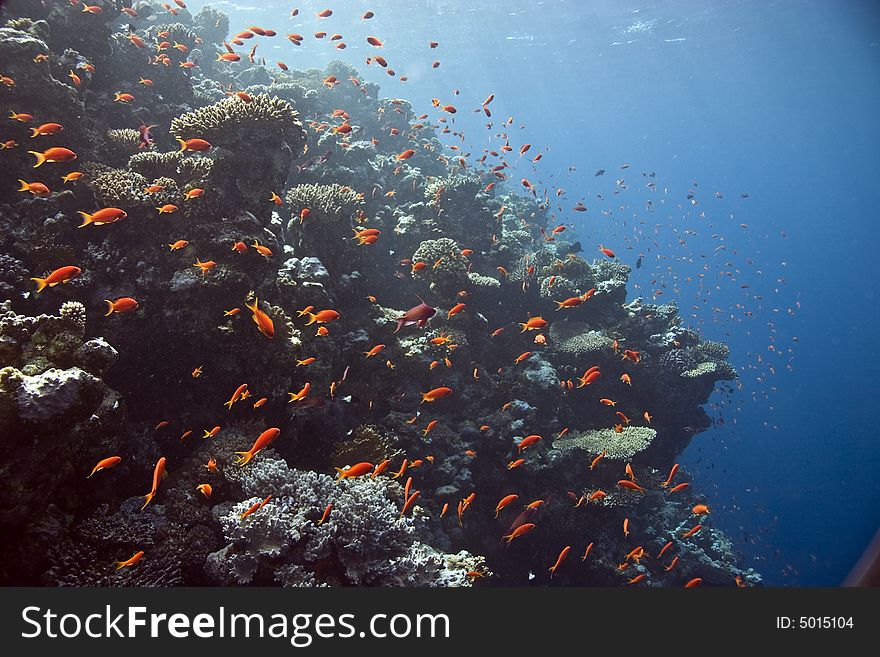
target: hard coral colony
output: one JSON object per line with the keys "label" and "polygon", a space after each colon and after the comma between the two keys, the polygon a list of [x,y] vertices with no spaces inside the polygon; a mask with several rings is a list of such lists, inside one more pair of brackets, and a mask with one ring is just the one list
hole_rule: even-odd
{"label": "hard coral colony", "polygon": [[[604,245],[593,263],[581,258],[553,216],[540,182],[523,179],[521,192],[504,189],[512,137],[503,130],[480,159],[441,145],[458,109],[445,98],[420,115],[407,100],[385,98],[353,68],[334,60],[321,72],[268,63],[243,43],[268,44],[276,32],[254,26],[232,38],[223,12],[138,2],[134,8],[99,0],[86,12],[77,2],[16,1],[3,8],[0,40],[3,164],[0,335],[0,431],[7,442],[0,456],[5,479],[0,495],[0,581],[9,584],[162,586],[214,584],[456,586],[525,584],[531,577],[552,584],[680,586],[699,577],[706,584],[758,583],[760,575],[741,568],[731,542],[717,529],[675,460],[694,435],[710,425],[703,408],[717,381],[734,379],[726,347],[683,327],[674,305],[625,304],[629,266]],[[393,74],[378,37],[368,36],[373,64]],[[315,34],[314,47],[342,49],[344,41]],[[492,94],[473,110],[491,117]],[[291,33],[294,46],[312,41]]]}

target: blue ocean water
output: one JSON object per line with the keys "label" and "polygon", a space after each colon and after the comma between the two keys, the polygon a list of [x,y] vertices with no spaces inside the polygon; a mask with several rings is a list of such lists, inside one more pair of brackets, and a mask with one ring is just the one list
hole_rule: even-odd
{"label": "blue ocean water", "polygon": [[[454,126],[466,139],[448,138],[476,158],[492,136],[505,128],[517,144],[533,144],[510,178],[526,177],[552,200],[559,220],[570,225],[590,258],[601,243],[634,260],[641,253],[643,265],[631,278],[630,297],[677,302],[683,316],[709,338],[727,341],[741,376],[738,384],[713,396],[715,427],[695,438],[682,460],[713,505],[713,521],[730,534],[770,585],[835,585],[841,582],[880,524],[880,452],[875,427],[878,305],[875,291],[878,220],[875,177],[880,164],[880,10],[874,2],[750,1],[699,3],[682,0],[638,3],[610,1],[348,1],[318,28],[314,14],[333,2],[188,2],[193,12],[207,3],[229,13],[233,30],[254,24],[307,35],[300,48],[280,39],[263,56],[300,69],[342,59],[382,86],[381,95],[402,97],[427,112],[432,98],[444,98],[460,107]],[[360,39],[350,39],[344,52],[310,40],[312,30],[362,34],[360,15],[374,10],[368,32],[384,40],[383,55],[408,79],[404,84],[363,60],[377,52]],[[493,118],[469,112],[494,92]],[[571,210],[581,200],[588,212]]]}

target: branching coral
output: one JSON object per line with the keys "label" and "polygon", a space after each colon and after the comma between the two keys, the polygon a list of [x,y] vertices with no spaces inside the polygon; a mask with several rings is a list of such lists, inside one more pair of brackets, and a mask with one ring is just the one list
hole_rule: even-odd
{"label": "branching coral", "polygon": [[[416,521],[409,517],[401,517],[392,497],[387,480],[367,478],[336,482],[326,475],[289,469],[285,462],[269,453],[249,467],[227,472],[227,476],[240,486],[247,499],[229,508],[218,510],[224,535],[230,544],[209,556],[205,571],[217,582],[231,584],[243,584],[275,582],[290,585],[348,584],[353,585],[468,586],[465,569],[476,560],[465,558],[453,569],[451,559],[417,540]],[[271,493],[274,498],[259,511],[243,519],[239,515],[254,502]],[[332,511],[326,522],[320,525],[316,523],[328,504],[333,504]]]}
{"label": "branching coral", "polygon": [[426,267],[416,271],[415,276],[416,280],[426,280],[430,285],[431,290],[443,296],[450,297],[466,286],[468,282],[468,265],[466,260],[461,254],[461,249],[455,241],[449,238],[441,238],[436,240],[427,240],[422,242],[411,258],[413,263],[424,262]]}
{"label": "branching coral", "polygon": [[[288,225],[288,230],[292,232],[300,230],[299,226],[315,223],[319,225],[334,224],[343,224],[346,228],[357,216],[363,205],[362,196],[349,187],[336,184],[303,184],[295,186],[288,191],[285,198],[287,204],[294,214]],[[303,209],[309,209],[308,216],[300,222],[300,214]],[[303,230],[309,230],[307,225]]]}

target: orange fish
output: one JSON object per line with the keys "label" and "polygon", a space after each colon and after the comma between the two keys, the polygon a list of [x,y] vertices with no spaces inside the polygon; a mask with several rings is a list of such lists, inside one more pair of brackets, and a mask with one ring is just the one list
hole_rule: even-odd
{"label": "orange fish", "polygon": [[600,500],[607,497],[607,493],[601,490],[596,490],[588,497],[588,501],[592,502]]}
{"label": "orange fish", "polygon": [[564,308],[571,308],[579,306],[585,300],[581,297],[572,297],[560,302],[553,302],[557,304],[557,311],[558,311]]}
{"label": "orange fish", "polygon": [[214,427],[210,430],[203,430],[204,432],[203,439],[213,438],[222,429],[219,425]]}
{"label": "orange fish", "polygon": [[610,399],[604,398],[603,398],[598,401],[603,404],[609,406],[615,406],[617,402]]}
{"label": "orange fish", "polygon": [[252,318],[258,329],[263,335],[270,339],[274,337],[274,321],[265,312],[260,309],[258,299],[255,298],[252,304],[246,302],[246,306],[252,313]]}
{"label": "orange fish", "polygon": [[438,420],[434,419],[429,422],[425,429],[422,430],[423,435],[427,435],[437,424]]}
{"label": "orange fish", "polygon": [[105,315],[105,317],[115,313],[123,313],[132,312],[138,309],[139,305],[137,301],[130,297],[121,297],[114,301],[106,300],[105,301],[108,305],[108,311]]}
{"label": "orange fish", "polygon": [[10,111],[9,119],[27,123],[35,121],[33,115],[25,113],[17,113],[13,111]]}
{"label": "orange fish", "polygon": [[592,541],[586,548],[584,553],[581,559],[583,561],[585,561],[589,554],[593,546],[593,545]]}
{"label": "orange fish", "polygon": [[88,225],[94,225],[98,226],[113,223],[127,217],[127,213],[121,209],[113,207],[105,207],[91,214],[82,211],[78,211],[84,222],[77,227],[82,228]]}
{"label": "orange fish", "polygon": [[521,440],[516,446],[519,453],[531,446],[542,440],[542,437],[539,435],[529,435]]}
{"label": "orange fish", "polygon": [[176,138],[176,140],[180,146],[179,152],[189,151],[202,152],[209,150],[212,146],[210,143],[203,139],[195,138],[187,140]]}
{"label": "orange fish", "polygon": [[702,526],[701,524],[698,524],[682,534],[682,538],[688,538],[693,536],[701,530]]}
{"label": "orange fish", "polygon": [[254,513],[262,508],[271,500],[273,496],[269,495],[261,501],[255,503],[251,506],[244,512],[240,514],[240,520],[242,520],[246,517]]}
{"label": "orange fish", "polygon": [[196,486],[196,491],[200,492],[206,499],[210,499],[211,495],[212,495],[213,489],[211,485],[207,483],[203,483]]}
{"label": "orange fish", "polygon": [[571,546],[567,546],[562,549],[554,565],[549,568],[551,579],[554,574],[559,567],[566,558],[571,550]]}
{"label": "orange fish", "polygon": [[408,159],[416,153],[413,149],[406,149],[398,155],[395,160],[400,161]]}
{"label": "orange fish", "polygon": [[521,362],[531,356],[532,352],[528,351],[521,354],[515,359],[514,363],[517,364]]}
{"label": "orange fish", "polygon": [[623,531],[625,538],[626,536],[627,538],[630,533],[629,528],[629,520],[628,518],[624,518],[623,523]]}
{"label": "orange fish", "polygon": [[197,262],[193,264],[193,267],[199,268],[204,276],[212,269],[216,266],[216,262],[211,260],[204,262],[197,258]]}
{"label": "orange fish", "polygon": [[[133,566],[142,559],[145,553],[142,550],[137,552],[131,557],[124,561],[118,561],[114,562],[115,568],[118,570],[125,567],[129,567]],[[100,13],[101,10],[100,7],[92,7],[100,10],[97,12],[92,13]]]}
{"label": "orange fish", "polygon": [[338,480],[353,478],[357,478],[372,473],[374,469],[374,464],[367,462],[361,462],[352,466],[347,469],[335,468],[338,474]]}
{"label": "orange fish", "polygon": [[237,62],[241,60],[241,56],[233,52],[227,52],[225,53],[217,53],[217,57],[215,61],[233,62]]}
{"label": "orange fish", "polygon": [[590,470],[593,470],[598,464],[606,455],[606,451],[604,449],[602,452],[593,459],[589,467]]}
{"label": "orange fish", "polygon": [[328,518],[333,507],[333,503],[329,503],[326,507],[320,519],[316,522],[316,526],[322,525]]}
{"label": "orange fish", "polygon": [[619,378],[620,381],[628,385],[632,386],[632,383],[630,375],[626,373],[623,373]]}
{"label": "orange fish", "polygon": [[625,474],[629,477],[632,482],[636,482],[636,478],[630,463],[627,463],[625,467]]}
{"label": "orange fish", "polygon": [[507,464],[507,470],[511,470],[521,466],[525,463],[525,458],[518,458],[520,459],[513,460]]}
{"label": "orange fish", "polygon": [[391,462],[390,459],[386,459],[376,465],[371,475],[371,479],[376,477],[387,469]]}
{"label": "orange fish", "polygon": [[609,258],[615,258],[616,256],[614,252],[612,250],[608,249],[601,245],[598,246],[599,250],[605,255]]}
{"label": "orange fish", "polygon": [[296,393],[288,392],[289,398],[288,403],[300,401],[306,398],[310,390],[310,383],[306,382],[302,388]]}
{"label": "orange fish", "polygon": [[458,303],[449,310],[447,314],[447,319],[448,319],[455,315],[459,313],[466,308],[466,304],[462,303]]}
{"label": "orange fish", "polygon": [[679,468],[679,464],[677,463],[672,466],[669,475],[665,481],[661,483],[661,487],[668,487],[671,483]]}
{"label": "orange fish", "polygon": [[300,366],[306,366],[316,362],[316,358],[314,357],[309,357],[301,360],[297,359],[297,367]]}
{"label": "orange fish", "polygon": [[502,498],[497,505],[495,511],[495,518],[498,518],[500,511],[507,506],[517,500],[519,496],[515,494],[511,494]]}
{"label": "orange fish", "polygon": [[268,259],[274,255],[270,248],[260,244],[256,239],[251,246],[262,256]]}
{"label": "orange fish", "polygon": [[129,103],[134,102],[135,98],[132,94],[128,93],[116,92],[114,98],[114,102]]}
{"label": "orange fish", "polygon": [[515,529],[507,535],[503,536],[502,538],[507,541],[508,545],[515,539],[524,535],[530,532],[535,528],[535,524],[531,523],[524,523]]}
{"label": "orange fish", "polygon": [[235,452],[235,455],[239,457],[235,461],[239,466],[243,466],[252,460],[254,456],[267,447],[277,438],[280,433],[280,429],[276,428],[269,428],[262,432],[248,452]]}
{"label": "orange fish", "polygon": [[643,412],[643,416],[646,422],[650,424],[651,423],[653,418],[651,414],[647,411]]}
{"label": "orange fish", "polygon": [[244,383],[237,387],[230,399],[223,404],[230,410],[235,403],[240,400],[244,399],[243,394],[248,390],[248,384]]}
{"label": "orange fish", "polygon": [[548,322],[541,317],[531,317],[524,323],[518,323],[521,327],[521,332],[524,332],[528,330],[538,330],[546,328],[548,326]]}
{"label": "orange fish", "polygon": [[708,506],[704,504],[696,504],[692,509],[692,514],[697,515],[709,514],[710,510]]}
{"label": "orange fish", "polygon": [[669,492],[672,493],[679,492],[689,487],[689,483],[681,483],[672,488],[671,488]]}
{"label": "orange fish", "polygon": [[166,473],[165,471],[166,461],[166,457],[161,457],[157,462],[154,469],[151,491],[144,496],[145,501],[141,509],[142,510],[152,501],[157,493],[159,484]]}
{"label": "orange fish", "polygon": [[253,408],[256,409],[261,407],[269,400],[265,397],[258,399],[253,405]]}
{"label": "orange fish", "polygon": [[620,487],[626,488],[630,490],[637,491],[641,493],[645,493],[645,489],[634,482],[626,479],[622,479],[617,482]]}
{"label": "orange fish", "polygon": [[422,400],[420,403],[430,402],[429,403],[437,401],[437,400],[448,396],[452,394],[453,390],[447,387],[438,387],[422,394]]}
{"label": "orange fish", "polygon": [[76,277],[81,273],[81,268],[74,266],[65,266],[55,270],[45,278],[39,278],[37,277],[29,279],[37,283],[36,293],[40,292],[46,287],[53,287],[59,284],[64,284]]}
{"label": "orange fish", "polygon": [[87,479],[89,478],[99,471],[113,467],[121,462],[122,458],[118,456],[113,456],[101,460],[95,465],[91,472],[87,477]]}
{"label": "orange fish", "polygon": [[39,197],[47,196],[51,193],[50,189],[42,182],[35,182],[29,183],[21,179],[17,179],[21,186],[18,190],[20,192],[28,192],[36,196],[41,196]]}
{"label": "orange fish", "polygon": [[217,462],[215,458],[210,458],[204,466],[209,472],[218,472]]}
{"label": "orange fish", "polygon": [[670,548],[672,547],[673,543],[673,541],[668,541],[663,547],[660,551],[657,556],[657,559],[661,558],[664,553]]}
{"label": "orange fish", "polygon": [[332,322],[338,319],[340,315],[337,311],[330,309],[322,310],[316,313],[307,312],[303,314],[309,315],[305,325],[307,326],[315,323],[322,324]]}
{"label": "orange fish", "polygon": [[198,188],[194,188],[187,191],[184,195],[185,200],[189,200],[200,197],[204,193],[204,189]]}
{"label": "orange fish", "polygon": [[164,204],[164,205],[156,207],[156,210],[161,214],[166,214],[175,212],[178,210],[178,206],[171,204]]}
{"label": "orange fish", "polygon": [[377,38],[373,36],[367,36],[366,39],[367,43],[375,47],[383,47],[383,43]]}
{"label": "orange fish", "polygon": [[32,133],[30,138],[34,138],[38,136],[46,136],[55,134],[63,130],[63,125],[56,123],[45,123],[35,128],[31,128]]}
{"label": "orange fish", "polygon": [[81,178],[84,174],[78,171],[74,171],[62,176],[62,181],[66,183],[69,182],[75,181]]}
{"label": "orange fish", "polygon": [[636,584],[646,579],[647,575],[645,573],[641,573],[628,580],[628,584],[633,585],[631,584]]}
{"label": "orange fish", "polygon": [[403,517],[413,506],[415,502],[418,498],[421,492],[417,490],[410,495],[405,499],[405,503],[400,513],[400,517]]}
{"label": "orange fish", "polygon": [[702,581],[702,578],[698,577],[697,577],[688,581],[684,586],[684,588],[692,588],[700,585]]}
{"label": "orange fish", "polygon": [[47,162],[51,163],[68,162],[76,159],[76,155],[73,151],[66,148],[58,147],[52,147],[43,152],[31,151],[27,152],[35,156],[36,162],[32,168],[36,168]]}

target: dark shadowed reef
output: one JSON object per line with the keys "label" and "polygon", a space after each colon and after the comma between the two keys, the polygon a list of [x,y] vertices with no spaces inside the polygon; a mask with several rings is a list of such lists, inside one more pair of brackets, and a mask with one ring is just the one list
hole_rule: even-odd
{"label": "dark shadowed reef", "polygon": [[[725,346],[684,327],[674,304],[654,305],[627,296],[628,265],[611,255],[590,262],[549,223],[546,205],[532,195],[515,193],[493,171],[466,167],[436,139],[442,113],[419,118],[405,99],[387,98],[342,62],[321,70],[279,70],[257,63],[218,61],[229,27],[225,14],[210,9],[147,22],[147,3],[138,3],[139,18],[121,13],[123,3],[97,0],[98,13],[65,3],[12,0],[1,13],[2,112],[32,114],[32,122],[4,119],[0,202],[0,475],[0,581],[6,584],[144,586],[265,584],[291,586],[347,585],[442,586],[546,584],[559,551],[571,545],[571,553],[552,576],[553,585],[682,585],[696,577],[711,585],[757,584],[761,576],[740,566],[734,546],[705,513],[694,515],[700,491],[671,488],[688,480],[683,470],[663,485],[681,450],[710,423],[702,408],[718,382],[736,378]],[[281,430],[276,440],[242,467],[233,460],[270,426]],[[334,468],[387,461],[383,474],[333,481]],[[35,279],[68,265],[81,269],[70,281],[35,292]],[[397,319],[422,300],[437,311],[425,324],[398,327]],[[118,207],[126,216],[112,223],[84,225],[80,213]],[[159,457],[166,458],[167,474],[150,504],[141,508]],[[77,158],[34,166],[34,151],[69,148]],[[136,309],[107,315],[107,302],[135,298]],[[120,463],[86,478],[98,461],[117,455]],[[51,121],[64,130],[31,138],[31,130]],[[143,560],[117,571],[113,564],[143,550]],[[271,338],[250,317],[259,312],[272,321]],[[223,406],[245,382],[250,396]],[[422,394],[443,387],[453,392],[434,401]],[[19,191],[16,179],[49,187]],[[244,518],[241,514],[268,496],[268,503]],[[138,126],[153,125],[146,145]],[[519,496],[496,514],[499,499]]]}

